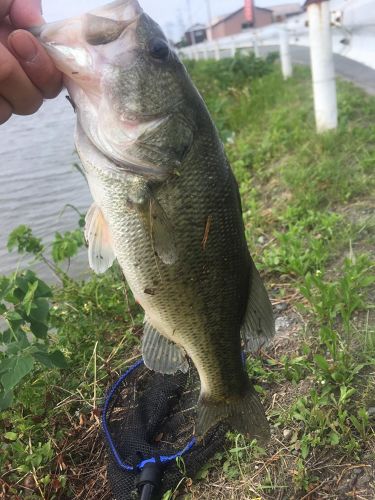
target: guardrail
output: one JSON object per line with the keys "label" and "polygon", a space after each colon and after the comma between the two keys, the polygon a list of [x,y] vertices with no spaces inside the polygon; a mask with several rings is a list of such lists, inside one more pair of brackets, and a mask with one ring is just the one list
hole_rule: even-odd
{"label": "guardrail", "polygon": [[181,55],[186,58],[199,59],[220,58],[234,56],[237,51],[253,51],[256,56],[260,55],[263,47],[278,46],[280,51],[281,66],[284,79],[289,78],[292,74],[292,69],[289,46],[293,45],[310,47],[314,95],[315,118],[318,132],[323,132],[337,127],[337,109],[336,88],[333,59],[333,53],[339,54],[375,69],[375,0],[307,0],[307,11],[297,16],[290,18],[285,23],[276,23],[260,29],[251,29],[236,35],[194,45],[180,50]]}
{"label": "guardrail", "polygon": [[[332,44],[333,52],[349,58],[375,69],[375,0],[330,0]],[[251,29],[233,36],[221,38],[210,42],[205,42],[179,50],[184,57],[198,59],[229,57],[234,55],[236,51],[253,51],[258,55],[263,47],[280,46],[280,34],[283,30],[287,30],[290,45],[310,47],[307,12],[298,16],[294,16],[284,23],[276,23],[260,29],[253,30]]]}

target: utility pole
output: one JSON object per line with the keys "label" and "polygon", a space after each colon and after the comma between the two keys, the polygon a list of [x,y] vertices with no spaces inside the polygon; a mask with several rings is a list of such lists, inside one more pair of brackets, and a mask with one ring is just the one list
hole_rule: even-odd
{"label": "utility pole", "polygon": [[182,39],[184,35],[186,30],[185,28],[185,24],[181,9],[178,9],[177,12],[177,22],[178,28],[180,32],[180,36]]}
{"label": "utility pole", "polygon": [[210,0],[206,0],[207,12],[208,21],[207,36],[208,41],[212,41],[212,14]]}
{"label": "utility pole", "polygon": [[[191,6],[191,0],[187,0],[187,7],[189,19],[190,26],[190,30],[193,26],[193,22]],[[195,45],[196,42],[195,37],[195,33],[193,29],[190,33],[190,34],[192,45]]]}

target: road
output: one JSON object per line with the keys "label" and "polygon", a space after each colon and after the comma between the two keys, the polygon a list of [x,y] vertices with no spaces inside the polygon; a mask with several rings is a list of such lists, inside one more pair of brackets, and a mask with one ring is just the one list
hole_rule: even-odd
{"label": "road", "polygon": [[[367,66],[340,55],[334,54],[334,62],[337,75],[355,84],[367,92],[368,94],[375,95],[375,71]],[[291,54],[293,63],[297,64],[310,65],[310,52],[308,47],[296,46],[291,46]],[[270,52],[279,52],[279,47],[277,46],[261,47],[261,54],[265,55]]]}

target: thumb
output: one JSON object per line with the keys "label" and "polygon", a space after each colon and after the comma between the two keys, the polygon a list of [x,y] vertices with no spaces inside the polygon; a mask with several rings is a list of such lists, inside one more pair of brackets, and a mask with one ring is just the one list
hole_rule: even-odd
{"label": "thumb", "polygon": [[27,28],[31,26],[37,26],[43,24],[44,22],[42,15],[41,0],[13,0],[9,13],[11,21],[14,26],[18,28]]}

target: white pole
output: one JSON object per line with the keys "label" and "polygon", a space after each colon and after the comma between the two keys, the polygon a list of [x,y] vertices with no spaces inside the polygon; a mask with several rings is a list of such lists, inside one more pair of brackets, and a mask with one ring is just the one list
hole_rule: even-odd
{"label": "white pole", "polygon": [[309,3],[308,8],[311,64],[313,80],[314,102],[316,126],[319,133],[332,129],[337,129],[337,104],[335,75],[332,49],[330,5],[328,0],[324,0],[319,3]]}
{"label": "white pole", "polygon": [[260,57],[260,53],[258,41],[256,34],[253,39],[253,43],[254,55],[258,58]]}
{"label": "white pole", "polygon": [[289,36],[286,28],[282,28],[280,32],[280,53],[282,72],[284,80],[285,80],[291,77],[293,72],[290,49],[289,40]]}
{"label": "white pole", "polygon": [[193,27],[193,21],[191,7],[191,0],[187,0],[187,6],[189,18],[190,28],[192,30],[191,33],[191,39],[192,45],[195,45],[196,42],[195,37],[195,33]]}
{"label": "white pole", "polygon": [[220,60],[220,47],[218,42],[216,42],[215,45],[215,58],[216,60]]}
{"label": "white pole", "polygon": [[213,37],[212,36],[212,20],[211,7],[210,0],[206,0],[206,4],[208,21],[207,37],[208,41],[212,41]]}

